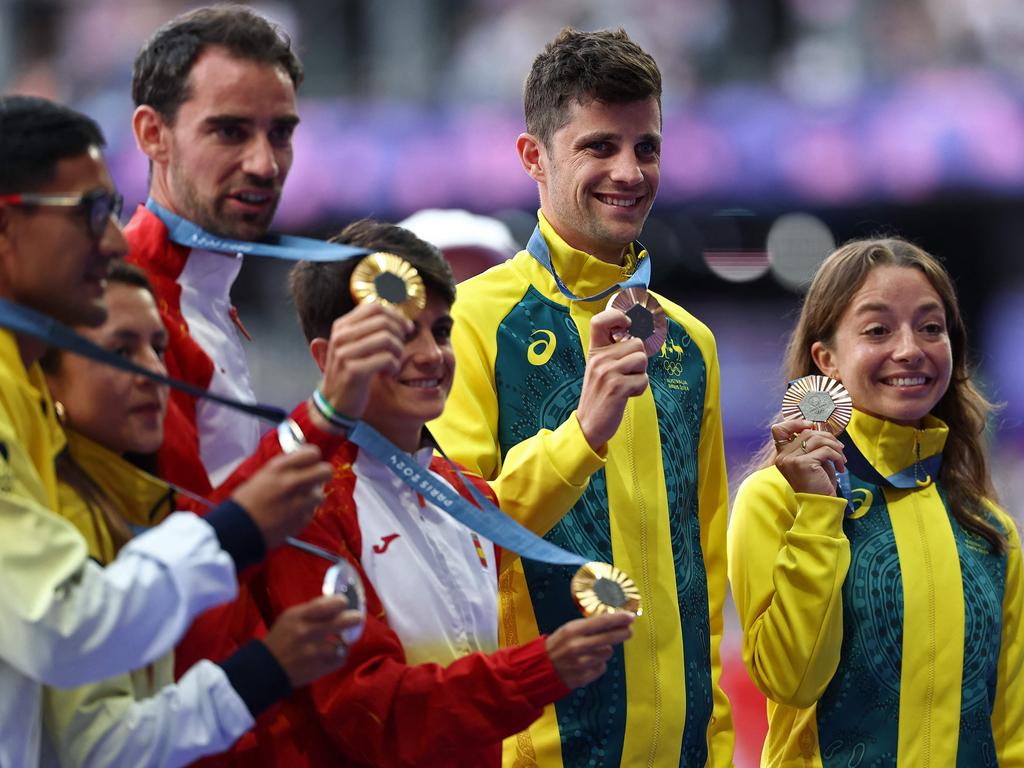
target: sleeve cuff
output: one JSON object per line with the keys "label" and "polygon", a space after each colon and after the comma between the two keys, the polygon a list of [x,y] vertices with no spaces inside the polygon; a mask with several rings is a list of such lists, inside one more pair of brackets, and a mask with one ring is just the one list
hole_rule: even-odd
{"label": "sleeve cuff", "polygon": [[251,640],[228,658],[219,664],[224,671],[232,687],[243,701],[254,719],[271,706],[290,695],[292,689],[285,671],[264,643],[257,640]]}
{"label": "sleeve cuff", "polygon": [[548,434],[544,443],[547,456],[558,473],[571,485],[579,487],[586,485],[591,475],[606,464],[606,448],[602,447],[603,453],[594,452],[583,434],[575,410],[569,418],[556,429]]}
{"label": "sleeve cuff", "polygon": [[244,508],[233,500],[227,500],[216,507],[207,514],[204,519],[213,528],[222,549],[232,557],[235,565],[236,573],[240,573],[246,568],[262,561],[266,554],[266,548],[262,533]]}
{"label": "sleeve cuff", "polygon": [[337,451],[341,444],[345,441],[347,432],[335,429],[326,421],[313,416],[312,411],[314,407],[311,400],[307,399],[298,405],[291,413],[291,417],[300,428],[307,442],[320,448],[322,457],[326,460]]}
{"label": "sleeve cuff", "polygon": [[790,531],[797,533],[826,536],[837,539],[844,538],[842,525],[847,504],[847,500],[842,497],[835,497],[809,493],[796,493],[797,513]]}
{"label": "sleeve cuff", "polygon": [[554,667],[546,650],[546,636],[541,636],[521,646],[513,646],[503,649],[510,667],[510,673],[521,687],[522,693],[532,705],[541,708],[561,699],[571,692],[561,679]]}

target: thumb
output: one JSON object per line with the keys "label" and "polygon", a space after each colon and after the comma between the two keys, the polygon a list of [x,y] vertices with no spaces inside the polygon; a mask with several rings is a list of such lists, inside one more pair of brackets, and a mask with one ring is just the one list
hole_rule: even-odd
{"label": "thumb", "polygon": [[590,349],[595,349],[605,347],[615,343],[630,327],[631,321],[627,315],[617,309],[606,309],[594,316],[591,322],[590,335]]}

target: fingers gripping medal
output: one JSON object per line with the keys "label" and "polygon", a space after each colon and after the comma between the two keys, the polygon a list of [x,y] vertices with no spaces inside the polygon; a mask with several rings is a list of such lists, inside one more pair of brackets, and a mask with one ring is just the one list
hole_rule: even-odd
{"label": "fingers gripping medal", "polygon": [[785,418],[802,418],[814,423],[814,430],[827,431],[836,436],[843,432],[849,423],[852,413],[852,400],[844,386],[837,380],[821,375],[809,375],[790,382],[783,398],[782,413]]}
{"label": "fingers gripping medal", "polygon": [[350,281],[350,289],[355,300],[360,303],[375,302],[394,307],[412,321],[426,305],[426,293],[424,284],[416,269],[399,256],[384,252],[377,252],[363,258],[353,271]]}
{"label": "fingers gripping medal", "polygon": [[620,310],[630,318],[631,326],[620,338],[636,337],[643,342],[646,354],[650,357],[659,352],[667,337],[667,323],[664,312],[657,300],[641,287],[630,287],[622,290],[612,295],[606,307]]}
{"label": "fingers gripping medal", "polygon": [[[338,655],[347,654],[347,649],[361,637],[364,628],[366,607],[364,586],[357,570],[345,559],[302,541],[289,537],[286,541],[293,546],[329,560],[333,563],[326,571],[322,586],[322,593],[326,596],[341,595],[346,598],[349,610],[358,610],[363,617],[359,624],[343,629],[340,634],[343,643],[338,645]],[[291,453],[297,450],[306,442],[303,433],[294,420],[288,418],[277,426],[277,434],[283,453]]]}
{"label": "fingers gripping medal", "polygon": [[570,588],[575,601],[584,615],[590,616],[627,611],[639,616],[641,612],[640,592],[631,578],[615,566],[598,562],[590,562],[579,568],[571,580]]}

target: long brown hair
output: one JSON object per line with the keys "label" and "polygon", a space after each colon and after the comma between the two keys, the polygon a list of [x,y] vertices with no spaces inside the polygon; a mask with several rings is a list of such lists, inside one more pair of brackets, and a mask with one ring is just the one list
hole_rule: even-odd
{"label": "long brown hair", "polygon": [[[931,412],[949,426],[940,477],[949,499],[952,514],[964,528],[985,538],[996,552],[1003,553],[1007,545],[1006,534],[986,515],[984,499],[996,501],[983,439],[988,417],[995,409],[974,384],[967,355],[967,334],[953,285],[948,273],[937,259],[915,245],[900,238],[853,240],[837,249],[821,264],[808,289],[799,318],[789,340],[784,359],[784,374],[788,380],[821,373],[811,355],[811,347],[817,340],[830,347],[840,320],[870,272],[881,265],[919,269],[923,273],[943,303],[952,354],[952,373],[949,387]],[[776,452],[770,441],[755,458],[759,466],[773,465]]]}

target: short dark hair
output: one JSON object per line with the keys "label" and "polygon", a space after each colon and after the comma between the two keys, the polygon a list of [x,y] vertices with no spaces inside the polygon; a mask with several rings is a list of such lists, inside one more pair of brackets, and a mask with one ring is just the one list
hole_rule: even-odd
{"label": "short dark hair", "polygon": [[105,142],[101,129],[92,119],[73,109],[39,97],[14,95],[0,97],[0,194],[12,194],[36,191],[55,178],[57,162],[82,155],[92,146],[103,147]]}
{"label": "short dark hair", "polygon": [[150,105],[170,123],[174,123],[179,107],[189,98],[188,87],[189,75],[198,57],[208,46],[223,46],[235,57],[282,67],[288,74],[297,90],[303,79],[303,66],[293,51],[289,36],[278,26],[242,6],[230,4],[219,4],[211,7],[201,8],[177,17],[156,31],[137,54],[133,67],[132,96],[136,106]]}
{"label": "short dark hair", "polygon": [[569,110],[574,102],[584,105],[594,101],[610,104],[619,104],[655,98],[661,108],[662,81],[659,68],[654,59],[629,38],[624,29],[587,32],[567,27],[535,58],[524,87],[524,107],[527,131],[546,143],[556,131],[568,122]]}
{"label": "short dark hair", "polygon": [[[349,287],[350,275],[360,261],[359,257],[337,262],[299,262],[291,271],[289,277],[289,290],[296,306],[303,331],[308,341],[318,338],[328,338],[334,321],[356,307]],[[450,306],[455,300],[455,284],[451,269],[440,250],[402,227],[372,219],[363,219],[350,224],[329,240],[332,242],[392,253],[408,261],[419,273],[429,293],[437,294]]]}

